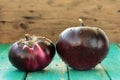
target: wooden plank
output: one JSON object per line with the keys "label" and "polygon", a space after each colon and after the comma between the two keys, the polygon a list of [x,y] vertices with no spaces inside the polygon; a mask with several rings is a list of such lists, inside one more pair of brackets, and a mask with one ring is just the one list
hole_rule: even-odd
{"label": "wooden plank", "polygon": [[24,80],[25,74],[24,72],[13,69],[14,70],[0,70],[0,80]]}
{"label": "wooden plank", "polygon": [[[51,39],[55,42],[60,32],[66,28],[66,27],[75,26],[79,25],[78,18],[82,18],[84,21],[86,25],[93,26],[97,26],[101,28],[107,33],[109,37],[111,42],[120,42],[120,38],[117,36],[120,36],[120,26],[119,28],[120,22],[119,23],[120,19],[119,13],[120,15],[120,9],[119,4],[120,6],[120,0],[115,0],[117,1],[111,0],[104,0],[106,1],[100,0],[101,1],[95,0],[51,0],[27,0],[15,0],[11,2],[10,0],[0,0],[0,35],[1,37],[0,42],[3,43],[9,43],[13,42],[22,37],[24,33],[28,33],[38,35],[42,35],[46,36]],[[9,37],[8,35],[9,33]]]}
{"label": "wooden plank", "polygon": [[109,78],[103,68],[99,63],[96,67],[90,70],[86,71],[80,71],[69,68],[69,72],[70,80],[109,80]]}
{"label": "wooden plank", "polygon": [[61,60],[58,56],[59,55],[56,55],[51,64],[43,70],[41,71],[36,72],[32,72],[28,74],[26,80],[68,80],[67,67],[66,66]]}
{"label": "wooden plank", "polygon": [[0,45],[0,49],[2,47],[7,48],[3,50],[5,51],[0,50],[3,52],[0,54],[0,80],[24,80],[26,73],[24,72],[22,72],[18,70],[14,67],[12,66],[8,59],[8,52],[10,45],[2,45],[1,47]]}
{"label": "wooden plank", "polygon": [[[14,42],[21,38],[24,38],[24,34],[28,33],[32,35],[45,36],[49,38],[50,39],[55,42],[60,32],[64,30],[64,29],[68,27],[67,24],[61,25],[58,24],[54,25],[53,26],[52,22],[56,22],[55,21],[56,20],[51,21],[51,23],[52,24],[49,24],[43,25],[39,23],[39,20],[37,23],[33,24],[31,24],[27,25],[25,29],[26,30],[22,29],[26,26],[23,26],[24,25],[26,25],[26,22],[23,21],[21,22],[22,21],[18,22],[20,21],[13,23],[6,23],[6,25],[1,25],[0,29],[1,33],[0,31],[0,37],[1,35],[2,39],[0,39],[0,42],[3,43],[9,43]],[[21,28],[20,25],[22,22],[22,26]],[[15,34],[14,35],[13,37],[13,32],[14,33],[17,33]],[[40,21],[43,22],[43,23],[46,21]],[[48,25],[49,27],[49,28],[47,27]],[[61,21],[60,19],[59,21]]]}
{"label": "wooden plank", "polygon": [[[73,19],[68,21],[67,19],[58,19],[50,20],[52,19],[46,20],[36,20],[32,19],[34,20],[20,20],[12,22],[5,22],[5,24],[1,23],[0,24],[0,35],[1,37],[0,42],[3,43],[9,43],[14,42],[19,39],[24,37],[24,34],[27,33],[31,34],[32,35],[38,35],[45,36],[49,38],[54,42],[56,41],[60,33],[65,29],[69,27],[75,26],[79,26],[79,22],[77,20],[79,19]],[[95,23],[91,21],[91,22],[88,23],[92,23],[90,25],[86,23],[88,22],[85,20],[86,25],[93,26],[91,25],[96,26],[98,26],[104,30],[108,36],[111,43],[112,42],[118,42],[120,41],[120,37],[116,37],[119,36],[120,36],[120,29],[117,25],[116,27],[116,23],[113,25],[106,25],[102,24],[102,25],[100,24],[99,26],[97,22]],[[117,35],[114,35],[115,34]]]}
{"label": "wooden plank", "polygon": [[120,80],[120,47],[117,46],[117,44],[111,44],[110,47],[109,53],[107,57],[102,63],[102,64],[104,67],[109,76],[110,76],[111,80]]}
{"label": "wooden plank", "polygon": [[[0,70],[13,69],[14,68],[11,64],[8,59],[8,51],[10,47],[9,43],[8,45],[3,45],[5,49],[3,50],[2,51],[0,55],[0,66],[1,66]],[[0,45],[0,47],[1,47],[1,46]],[[9,65],[8,66],[8,64],[9,64]]]}

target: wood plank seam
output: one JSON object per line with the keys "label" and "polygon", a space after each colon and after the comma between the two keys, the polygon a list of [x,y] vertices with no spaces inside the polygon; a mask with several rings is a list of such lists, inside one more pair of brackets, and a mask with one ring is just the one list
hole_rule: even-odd
{"label": "wood plank seam", "polygon": [[120,80],[120,72],[119,74],[120,70],[120,66],[119,68],[120,64],[119,65],[120,61],[120,47],[118,47],[118,44],[120,43],[111,43],[110,45],[110,49],[108,55],[104,61],[103,60],[102,64],[109,74],[112,80]]}
{"label": "wood plank seam", "polygon": [[68,65],[67,68],[68,80],[70,80],[70,75]]}
{"label": "wood plank seam", "polygon": [[[0,80],[24,80],[24,76],[25,76],[24,72],[20,71],[16,69],[11,65],[7,56],[8,54],[8,52],[10,48],[11,44],[10,45],[8,44],[1,45],[0,43],[0,49],[1,47],[6,49],[2,49],[0,50],[2,53],[0,55],[0,64],[2,64],[0,70]],[[3,56],[3,60],[2,58]]]}
{"label": "wood plank seam", "polygon": [[112,80],[109,74],[105,68],[102,64],[100,64],[104,70],[110,80]]}
{"label": "wood plank seam", "polygon": [[26,72],[23,80],[26,80],[28,73],[29,72]]}

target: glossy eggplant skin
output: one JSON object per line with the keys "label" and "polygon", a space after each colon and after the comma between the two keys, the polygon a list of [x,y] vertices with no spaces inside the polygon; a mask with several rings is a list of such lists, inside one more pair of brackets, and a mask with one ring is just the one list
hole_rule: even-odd
{"label": "glossy eggplant skin", "polygon": [[[12,64],[14,66],[20,70],[27,72],[42,70],[44,68],[49,65],[53,58],[55,54],[55,47],[53,43],[51,42],[49,42],[45,41],[47,42],[46,44],[44,39],[44,42],[41,38],[41,40],[36,41],[33,46],[34,47],[29,47],[27,46],[26,48],[24,44],[19,44],[18,41],[14,43],[11,47],[9,51],[8,58],[9,56],[9,60]],[[41,50],[43,51],[40,51]]]}
{"label": "glossy eggplant skin", "polygon": [[66,64],[74,69],[81,70],[88,70],[94,67],[98,64],[105,58],[108,53],[109,49],[109,42],[108,38],[103,30],[99,28],[84,26],[85,27],[81,26],[80,27],[76,27],[68,28],[65,30],[60,34],[56,44],[56,48],[58,52],[59,55]]}

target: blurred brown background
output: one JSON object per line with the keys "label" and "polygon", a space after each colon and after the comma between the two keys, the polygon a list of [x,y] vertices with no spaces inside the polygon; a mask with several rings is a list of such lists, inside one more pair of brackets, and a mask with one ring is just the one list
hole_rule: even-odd
{"label": "blurred brown background", "polygon": [[28,33],[32,35],[40,35],[45,36],[49,38],[53,41],[55,42],[60,32],[64,30],[65,28],[73,26],[79,26],[80,23],[79,23],[78,19],[81,18],[83,19],[85,24],[89,26],[97,26],[103,29],[107,34],[110,40],[110,42],[120,42],[120,0],[0,0],[0,43],[11,43],[23,37],[25,33]]}

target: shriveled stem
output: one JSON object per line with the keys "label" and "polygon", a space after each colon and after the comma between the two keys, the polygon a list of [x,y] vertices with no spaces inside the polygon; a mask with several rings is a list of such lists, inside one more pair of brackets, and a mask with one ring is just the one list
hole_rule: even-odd
{"label": "shriveled stem", "polygon": [[29,34],[25,34],[25,37],[26,41],[31,40],[31,38]]}
{"label": "shriveled stem", "polygon": [[82,19],[78,19],[79,22],[80,20],[80,26],[84,26],[83,20]]}

